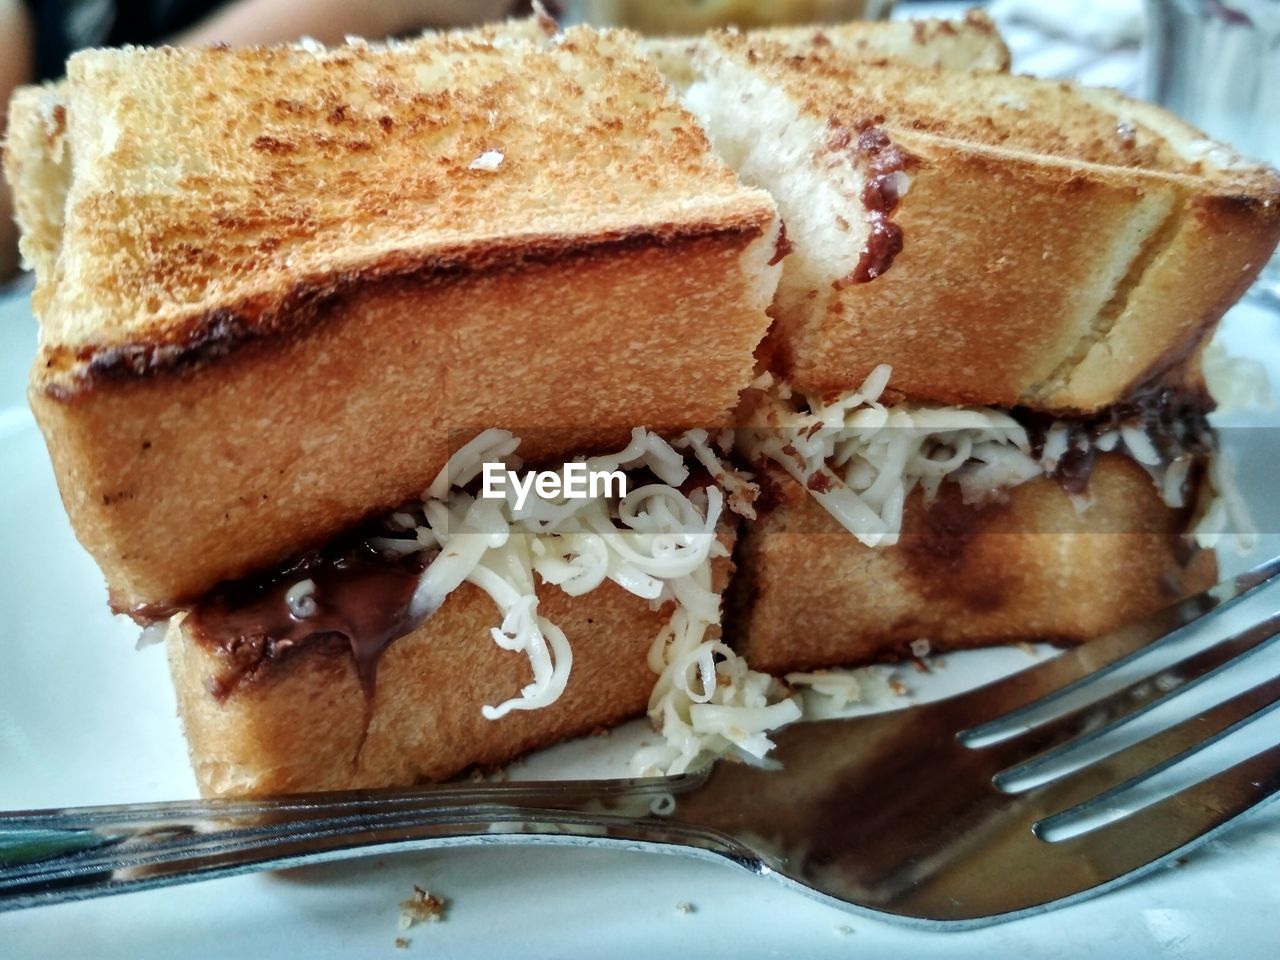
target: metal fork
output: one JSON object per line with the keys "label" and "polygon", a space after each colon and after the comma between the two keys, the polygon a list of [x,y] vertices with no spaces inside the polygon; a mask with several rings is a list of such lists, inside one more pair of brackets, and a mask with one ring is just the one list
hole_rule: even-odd
{"label": "metal fork", "polygon": [[[1271,708],[1280,696],[1280,678],[1272,678],[1190,719],[1064,773],[1050,762],[1083,746],[1260,648],[1280,631],[1278,615],[1208,646],[1179,653],[1180,643],[1253,590],[1280,577],[1279,558],[1143,621],[969,693],[904,710],[850,719],[795,724],[779,732],[770,769],[722,761],[696,774],[657,779],[444,785],[404,791],[294,796],[265,801],[203,801],[20,812],[0,816],[0,909],[19,908],[374,853],[474,844],[528,843],[607,844],[728,860],[846,908],[928,925],[975,926],[1038,911],[1101,892],[1180,855],[1280,791],[1280,744],[1114,822],[1052,843],[1052,827],[1065,817],[1106,804],[1149,771],[1163,768]],[[1176,662],[1135,683],[1122,679],[1139,657],[1161,650]]]}

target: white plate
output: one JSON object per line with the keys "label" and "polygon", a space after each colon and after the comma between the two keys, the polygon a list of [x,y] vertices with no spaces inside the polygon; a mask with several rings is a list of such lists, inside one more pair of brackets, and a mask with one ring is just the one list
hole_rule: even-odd
{"label": "white plate", "polygon": [[[1280,895],[1280,809],[1272,808],[1174,867],[1098,900],[994,928],[958,933],[927,933],[840,912],[732,868],[648,854],[543,848],[464,850],[380,858],[0,915],[0,957],[230,957],[520,956],[522,960],[569,955],[587,949],[619,957],[820,956],[1069,955],[1086,946],[1098,957],[1216,956],[1227,942],[1234,957],[1272,955]],[[5,633],[0,661],[0,809],[183,798],[195,794],[161,649],[133,650],[136,628],[107,614],[102,577],[74,539],[58,499],[44,446],[24,403],[23,387],[35,330],[24,299],[0,305],[0,464],[5,482],[0,507],[0,621]],[[520,777],[621,774],[630,749],[647,731],[637,723],[621,731],[548,750],[517,768]],[[920,698],[938,696],[1033,662],[1024,650],[996,650],[951,657],[931,675],[903,674]],[[1280,458],[1276,431],[1251,431],[1240,461],[1266,530],[1279,530],[1280,509],[1263,494]],[[1280,383],[1280,326],[1275,316],[1243,306],[1232,314],[1227,343],[1268,361],[1273,382]],[[395,949],[399,903],[417,882],[451,899],[447,922],[413,928],[407,952]],[[1259,555],[1280,552],[1276,537],[1268,536]],[[695,905],[693,914],[676,910],[681,901]]]}

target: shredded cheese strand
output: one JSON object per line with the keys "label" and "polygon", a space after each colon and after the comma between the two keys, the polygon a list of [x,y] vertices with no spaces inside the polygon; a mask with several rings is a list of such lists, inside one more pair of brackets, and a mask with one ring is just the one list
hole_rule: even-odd
{"label": "shredded cheese strand", "polygon": [[[1026,429],[1006,412],[988,408],[968,408],[901,403],[889,406],[880,401],[892,370],[882,364],[853,392],[828,403],[809,399],[807,411],[796,409],[790,390],[768,378],[753,385],[767,393],[762,408],[766,424],[743,431],[742,444],[749,457],[770,459],[807,488],[815,499],[866,546],[891,546],[899,540],[905,499],[918,487],[930,503],[945,480],[959,484],[964,503],[982,503],[1036,477],[1052,475],[1067,453],[1122,452],[1145,469],[1168,507],[1186,507],[1186,480],[1190,474],[1194,452],[1182,448],[1164,456],[1145,427],[1138,421],[1122,423],[1096,437],[1070,428],[1062,422],[1049,425],[1039,457],[1033,456]],[[1246,544],[1251,524],[1228,467],[1216,448],[1209,453],[1209,481],[1213,497],[1193,532],[1202,544],[1215,543],[1229,529],[1235,530],[1238,542]],[[1088,508],[1088,498],[1075,497],[1078,510]]]}
{"label": "shredded cheese strand", "polygon": [[[515,697],[483,708],[484,717],[498,719],[512,711],[537,709],[551,704],[564,692],[572,664],[572,649],[562,630],[538,613],[537,579],[579,596],[609,580],[656,605],[672,603],[672,614],[651,648],[649,662],[657,676],[649,712],[665,737],[666,749],[642,762],[653,772],[678,771],[731,747],[761,758],[770,746],[764,731],[799,715],[798,707],[770,677],[751,672],[729,647],[713,638],[720,621],[720,596],[712,587],[711,560],[728,554],[715,533],[725,506],[724,484],[736,509],[750,509],[755,487],[722,462],[705,431],[691,431],[671,445],[652,432],[637,427],[623,450],[585,461],[592,471],[645,468],[661,481],[637,487],[621,498],[546,498],[532,492],[518,511],[510,488],[505,500],[474,498],[462,488],[478,477],[486,460],[514,463],[519,440],[503,430],[485,431],[456,452],[423,496],[422,520],[409,549],[439,547],[440,553],[423,573],[411,605],[416,616],[428,614],[465,581],[487,592],[502,617],[490,636],[500,648],[527,656],[533,678]],[[683,450],[710,472],[715,484],[686,494],[677,488],[690,477]],[[417,518],[400,510],[388,526],[404,532]],[[694,710],[694,705],[715,706],[714,711]]]}

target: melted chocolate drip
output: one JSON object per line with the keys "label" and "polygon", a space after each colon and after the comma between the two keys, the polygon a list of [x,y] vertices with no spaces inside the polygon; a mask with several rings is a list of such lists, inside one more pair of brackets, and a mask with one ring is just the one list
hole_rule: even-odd
{"label": "melted chocolate drip", "polygon": [[[373,699],[379,658],[390,643],[419,625],[410,614],[410,601],[429,556],[420,552],[399,559],[382,555],[360,540],[346,540],[306,554],[265,574],[222,584],[191,608],[186,624],[195,640],[216,651],[226,667],[209,681],[210,692],[221,700],[243,683],[252,681],[266,663],[281,660],[311,643],[339,643],[349,650],[368,701]],[[316,584],[310,598],[315,611],[307,616],[297,616],[286,597],[298,582],[309,579]]]}
{"label": "melted chocolate drip", "polygon": [[1213,439],[1207,416],[1214,404],[1203,392],[1152,384],[1134,391],[1122,402],[1088,417],[1067,417],[1021,408],[1012,411],[1015,418],[1026,427],[1034,456],[1040,458],[1050,428],[1056,423],[1067,427],[1067,450],[1059,460],[1054,477],[1067,492],[1079,494],[1086,491],[1098,453],[1095,443],[1098,437],[1124,426],[1140,428],[1149,438],[1166,465],[1180,456],[1205,457],[1212,453]]}
{"label": "melted chocolate drip", "polygon": [[828,147],[833,150],[850,149],[855,165],[862,169],[866,178],[861,198],[869,228],[868,236],[858,262],[850,273],[833,284],[837,290],[853,284],[866,283],[885,273],[902,250],[904,242],[901,227],[890,219],[899,204],[898,175],[905,167],[905,155],[875,123],[883,121],[882,116],[858,124],[856,142],[850,129],[833,122]]}

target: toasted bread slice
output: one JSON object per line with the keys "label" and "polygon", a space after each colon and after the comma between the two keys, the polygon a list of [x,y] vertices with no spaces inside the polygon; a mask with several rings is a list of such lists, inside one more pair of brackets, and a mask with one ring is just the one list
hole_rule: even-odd
{"label": "toasted bread slice", "polygon": [[[481,427],[508,426],[522,432],[528,460],[623,443],[634,424],[672,431],[722,422],[750,373],[775,281],[775,205],[765,193],[742,187],[628,35],[582,29],[549,46],[481,33],[441,35],[388,47],[88,51],[72,58],[63,92],[66,133],[49,141],[40,110],[19,111],[7,162],[37,265],[41,342],[30,391],[73,525],[106,574],[118,608],[187,602],[217,583],[289,556],[421,491],[443,464],[450,446]],[[71,158],[61,234],[34,211],[50,202],[40,172],[52,169],[53,145]]]}
{"label": "toasted bread slice", "polygon": [[802,392],[820,397],[842,392],[882,362],[893,365],[893,387],[906,397],[950,403],[1089,412],[1119,401],[1138,384],[1157,379],[1196,352],[1227,307],[1248,287],[1280,238],[1280,177],[1268,167],[1249,162],[1155,107],[1061,83],[975,71],[940,74],[903,63],[852,57],[833,47],[816,47],[799,57],[785,44],[743,35],[717,34],[698,53],[699,79],[685,96],[720,150],[746,181],[769,188],[780,206],[791,250],[773,309],[778,322],[770,342],[772,366]]}
{"label": "toasted bread slice", "polygon": [[1004,501],[982,506],[965,506],[956,485],[944,482],[933,505],[926,508],[918,491],[908,499],[901,540],[891,547],[863,547],[802,488],[774,466],[766,469],[759,520],[745,529],[737,555],[739,573],[731,587],[726,633],[755,669],[776,673],[908,657],[912,642],[925,639],[937,651],[1025,641],[1083,642],[1213,584],[1217,569],[1212,551],[1195,551],[1184,538],[1189,511],[1167,508],[1144,469],[1122,454],[1105,454],[1095,464],[1088,491],[1091,505],[1081,513],[1054,479],[1038,478],[1011,489]]}
{"label": "toasted bread slice", "polygon": [[[833,25],[763,28],[747,32],[747,37],[783,44],[795,55],[803,55],[812,50],[832,47],[845,56],[871,59],[896,58],[919,66],[956,70],[974,70],[1008,72],[1011,62],[1010,53],[993,22],[983,11],[974,9],[957,19],[920,19],[893,21],[855,21]],[[705,37],[663,37],[644,40],[645,50],[664,74],[680,89],[686,89],[698,76],[695,61],[702,47],[716,43],[713,34]]]}
{"label": "toasted bread slice", "polygon": [[[670,602],[658,608],[609,581],[576,598],[546,584],[539,588],[539,613],[565,631],[574,658],[566,689],[557,701],[539,709],[514,711],[495,721],[482,716],[481,706],[505,701],[530,681],[528,659],[497,647],[490,634],[498,611],[481,589],[463,583],[422,626],[392,642],[380,656],[372,698],[367,698],[349,646],[341,637],[331,643],[313,639],[277,660],[264,660],[252,675],[219,696],[212,692],[229,665],[225,653],[193,636],[184,613],[171,619],[166,640],[180,710],[200,791],[206,796],[248,796],[307,791],[398,786],[446,778],[471,767],[493,768],[533,749],[613,725],[643,713],[657,678],[648,665],[649,649],[672,614]],[[713,588],[721,593],[733,572],[728,557],[712,561]],[[722,535],[731,546],[732,528],[724,525]]]}
{"label": "toasted bread slice", "polygon": [[183,629],[184,615],[174,616],[166,639],[179,707],[199,787],[204,796],[258,796],[292,792],[398,786],[446,778],[471,767],[497,767],[526,751],[642,715],[655,680],[646,660],[648,647],[671,612],[652,612],[646,602],[609,583],[583,597],[571,598],[557,590],[547,590],[539,608],[565,631],[573,645],[574,661],[567,689],[553,705],[530,711],[515,711],[498,720],[485,719],[480,707],[505,701],[529,681],[528,660],[499,648],[490,637],[496,611],[491,600],[477,588],[464,584],[422,627],[392,643],[381,658],[373,700],[368,702],[345,643],[307,645],[284,660],[264,665],[255,679],[220,699],[209,692],[207,681],[224,667],[216,651],[201,644]]}

